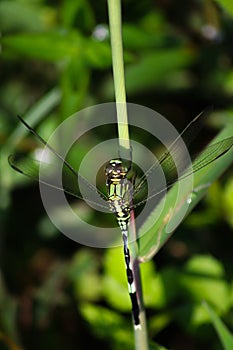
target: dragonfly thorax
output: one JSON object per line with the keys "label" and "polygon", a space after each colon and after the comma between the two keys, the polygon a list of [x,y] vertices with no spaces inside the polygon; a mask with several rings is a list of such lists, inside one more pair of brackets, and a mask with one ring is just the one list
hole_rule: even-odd
{"label": "dragonfly thorax", "polygon": [[107,177],[106,182],[108,189],[108,198],[112,211],[116,214],[118,218],[124,220],[129,217],[130,207],[130,192],[132,185],[130,181],[126,177],[128,173],[128,168],[123,165],[121,160],[117,159],[118,160],[111,160],[106,167],[105,172]]}

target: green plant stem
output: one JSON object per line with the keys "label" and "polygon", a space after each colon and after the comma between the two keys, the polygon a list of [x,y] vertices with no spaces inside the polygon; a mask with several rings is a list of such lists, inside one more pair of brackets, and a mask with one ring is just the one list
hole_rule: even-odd
{"label": "green plant stem", "polygon": [[118,126],[118,130],[120,150],[120,154],[121,158],[126,158],[130,157],[130,146],[128,126],[127,106],[126,101],[125,79],[124,74],[123,48],[122,41],[122,36],[121,5],[121,0],[108,0],[109,21],[110,27],[111,44],[112,54],[113,75],[114,81],[115,96],[117,113]]}
{"label": "green plant stem", "polygon": [[[108,0],[109,21],[110,25],[111,46],[112,50],[113,73],[115,93],[117,115],[120,152],[120,157],[132,160],[131,159],[131,152],[128,127],[127,105],[126,100],[126,96],[124,70],[122,37],[121,4],[120,0]],[[141,327],[139,328],[134,327],[135,349],[138,350],[148,350],[148,340],[147,333],[145,312],[144,308],[139,263],[137,258],[138,254],[137,237],[134,218],[134,212],[131,211],[131,221],[129,229],[129,235],[131,258],[133,273],[137,290],[137,295],[140,308],[140,323]]]}

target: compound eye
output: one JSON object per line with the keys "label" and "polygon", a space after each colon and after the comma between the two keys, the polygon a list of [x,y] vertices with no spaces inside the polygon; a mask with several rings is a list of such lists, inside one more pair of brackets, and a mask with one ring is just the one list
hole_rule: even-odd
{"label": "compound eye", "polygon": [[123,209],[122,207],[122,211],[124,214],[128,214],[129,208],[128,207],[124,207]]}
{"label": "compound eye", "polygon": [[105,171],[106,176],[107,175],[111,173],[112,171],[112,167],[108,166],[106,166]]}

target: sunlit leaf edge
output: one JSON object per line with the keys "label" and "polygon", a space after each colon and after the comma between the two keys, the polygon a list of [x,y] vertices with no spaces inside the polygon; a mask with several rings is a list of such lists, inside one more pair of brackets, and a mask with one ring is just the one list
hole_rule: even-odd
{"label": "sunlit leaf edge", "polygon": [[220,339],[222,345],[225,350],[231,350],[233,347],[233,336],[222,321],[215,312],[213,308],[208,304],[205,302],[203,302],[203,305],[208,313],[211,319],[213,325]]}

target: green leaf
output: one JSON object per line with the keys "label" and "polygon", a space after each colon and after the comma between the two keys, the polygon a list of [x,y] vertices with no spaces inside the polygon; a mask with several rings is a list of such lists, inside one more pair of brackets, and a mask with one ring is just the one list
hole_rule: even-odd
{"label": "green leaf", "polygon": [[163,45],[164,42],[166,38],[163,32],[160,32],[159,35],[155,35],[151,32],[147,32],[142,28],[138,26],[129,24],[125,24],[123,27],[123,36],[124,46],[127,49],[139,50],[146,49],[151,49],[151,48],[156,46]]}
{"label": "green leaf", "polygon": [[[154,51],[148,53],[144,53],[143,57],[139,61],[139,59],[130,65],[126,65],[125,73],[126,77],[126,90],[128,94],[132,94],[151,89],[151,88],[166,85],[170,86],[172,81],[171,76],[174,78],[174,74],[187,67],[194,61],[195,57],[195,52],[191,50],[184,48],[176,48],[174,49],[162,49]],[[104,86],[104,92],[106,95],[108,97],[113,94],[112,81],[108,80]],[[169,85],[167,84],[169,81]]]}
{"label": "green leaf", "polygon": [[184,269],[184,273],[180,277],[180,282],[186,293],[194,300],[198,301],[206,300],[217,307],[220,312],[224,312],[229,309],[230,303],[230,287],[227,283],[225,276],[223,267],[219,261],[210,256],[204,256],[198,255],[189,260],[186,265]]}
{"label": "green leaf", "polygon": [[75,294],[78,300],[88,300],[95,301],[99,299],[102,290],[102,286],[98,272],[98,266],[96,262],[96,257],[93,252],[86,249],[82,249],[77,252],[74,256],[72,260],[71,265],[68,272],[70,279],[73,284]]}
{"label": "green leaf", "polygon": [[232,215],[233,209],[233,178],[230,178],[226,184],[225,184],[223,193],[222,194],[222,198],[223,208],[225,216],[232,228],[233,226],[233,219]]}
{"label": "green leaf", "polygon": [[88,61],[91,66],[98,68],[103,68],[110,67],[111,65],[111,55],[110,44],[106,42],[100,42],[96,41],[93,39],[94,40],[89,40],[86,42],[85,57]]}
{"label": "green leaf", "polygon": [[[82,314],[85,319],[90,325],[92,330],[98,337],[109,341],[111,345],[108,347],[112,350],[120,350],[124,349],[131,350],[135,349],[134,344],[134,339],[132,335],[132,330],[129,322],[129,326],[124,322],[123,318],[116,313],[105,308],[87,303],[83,303],[80,308]],[[149,348],[151,350],[167,350],[163,346],[157,345],[159,344],[150,343]]]}
{"label": "green leaf", "polygon": [[194,58],[194,51],[189,50],[182,48],[171,49],[157,50],[156,53],[154,52],[144,55],[140,62],[131,65],[126,68],[126,90],[131,93],[133,93],[156,86],[158,83],[162,84],[165,77],[170,75],[170,73],[174,73],[175,70],[186,67],[192,63]]}
{"label": "green leaf", "polygon": [[[201,337],[202,331],[202,329],[206,327],[209,323],[209,318],[202,306],[203,305],[199,302],[188,302],[186,301],[178,306],[173,312],[173,320],[175,319],[177,324],[183,329],[187,332],[196,336],[198,333]],[[207,339],[208,337],[206,333]]]}
{"label": "green leaf", "polygon": [[166,294],[164,290],[163,276],[161,276],[161,274],[156,273],[154,265],[155,264],[151,261],[148,262],[140,266],[141,275],[143,290],[144,303],[146,307],[155,308],[159,308],[163,307],[166,303]]}
{"label": "green leaf", "polygon": [[62,22],[65,28],[74,26],[75,28],[75,20],[77,23],[77,17],[81,22],[82,20],[82,27],[86,27],[85,28],[90,30],[94,25],[94,16],[93,11],[90,5],[87,0],[81,0],[77,1],[64,1],[61,5],[61,9],[60,14],[62,17]]}
{"label": "green leaf", "polygon": [[[8,200],[7,195],[7,191],[15,182],[16,177],[18,177],[19,181],[26,181],[10,168],[8,161],[8,156],[13,152],[14,148],[23,136],[27,134],[27,129],[25,128],[19,123],[14,131],[5,143],[1,150],[0,159],[1,175],[0,180],[0,193],[1,201],[0,206],[6,206]],[[61,94],[59,89],[54,88],[41,98],[28,112],[24,117],[28,122],[29,124],[33,126],[41,120],[47,115],[57,106],[61,98]]]}
{"label": "green leaf", "polygon": [[6,1],[0,1],[0,25],[1,31],[10,31],[19,29],[22,30],[28,30],[34,31],[45,30],[48,25],[54,21],[55,15],[55,10],[52,9],[52,7],[45,6],[41,6],[35,2],[15,1]]}
{"label": "green leaf", "polygon": [[17,53],[32,58],[53,62],[63,61],[67,63],[74,61],[76,65],[79,59],[79,66],[82,61],[93,67],[102,68],[109,67],[111,63],[111,52],[109,43],[95,41],[93,38],[85,39],[77,30],[67,31],[54,31],[29,34],[22,34],[3,36],[0,40],[4,49],[3,53],[13,54]]}
{"label": "green leaf", "polygon": [[233,16],[233,4],[231,0],[217,0],[217,1],[229,14]]}
{"label": "green leaf", "polygon": [[104,276],[103,281],[104,285],[103,292],[109,304],[121,311],[129,311],[131,308],[130,299],[127,290],[127,282],[125,270],[125,266],[122,247],[117,248],[112,248],[107,250],[105,254],[104,263]]}
{"label": "green leaf", "polygon": [[[158,251],[171,235],[179,223],[184,214],[188,214],[199,201],[201,200],[210,184],[216,180],[233,162],[233,149],[231,148],[227,153],[195,173],[193,178],[194,190],[190,194],[190,186],[187,190],[181,181],[181,183],[177,182],[168,192],[164,203],[160,202],[158,206],[153,210],[145,222],[139,230],[139,238],[140,256],[142,261],[145,261],[149,259],[158,252]],[[213,141],[212,144],[219,142],[233,135],[233,123],[227,126]],[[201,157],[197,164],[201,163]],[[206,156],[208,152],[203,154]]]}
{"label": "green leaf", "polygon": [[105,308],[88,303],[83,303],[80,309],[81,309],[82,314],[89,323],[93,325],[95,329],[97,334],[102,335],[104,335],[112,329],[119,327],[124,323],[122,317],[112,311]]}
{"label": "green leaf", "polygon": [[53,32],[48,32],[12,35],[4,36],[0,39],[4,50],[25,55],[29,57],[55,62],[61,60],[70,59],[73,57],[78,57],[82,55],[83,51],[83,43],[82,38],[77,31],[67,31]]}
{"label": "green leaf", "polygon": [[232,350],[233,348],[233,335],[227,328],[210,305],[205,302],[204,301],[203,305],[208,313],[211,319],[215,329],[225,350]]}
{"label": "green leaf", "polygon": [[111,343],[111,347],[108,347],[114,350],[121,350],[122,348],[126,349],[133,350],[134,346],[133,342],[134,342],[131,331],[131,327],[128,327],[121,316],[111,310],[111,311],[103,307],[97,306],[90,304],[86,303],[81,305],[80,309],[82,314],[85,319],[90,325],[94,333],[100,338],[107,340]]}
{"label": "green leaf", "polygon": [[169,324],[173,321],[174,317],[174,313],[172,313],[168,308],[167,311],[160,312],[160,314],[157,310],[155,314],[154,312],[154,316],[151,316],[149,322],[149,333],[154,334],[158,334],[169,326]]}
{"label": "green leaf", "polygon": [[[104,274],[103,283],[104,281],[103,292],[108,303],[117,309],[123,311],[131,311],[131,305],[129,295],[127,289],[127,283],[124,259],[123,252],[123,247],[118,248],[108,249],[105,254],[104,265]],[[164,289],[163,277],[155,272],[154,266],[153,262],[148,262],[145,264],[141,265],[140,269],[141,273],[143,289],[144,299],[145,304],[147,307],[156,308],[154,307],[161,308],[166,304],[166,300],[165,296]]]}

